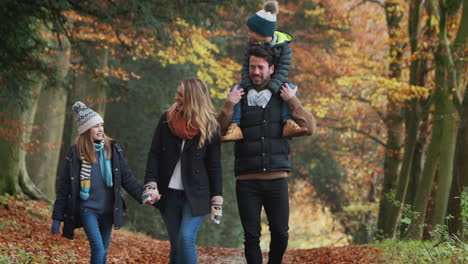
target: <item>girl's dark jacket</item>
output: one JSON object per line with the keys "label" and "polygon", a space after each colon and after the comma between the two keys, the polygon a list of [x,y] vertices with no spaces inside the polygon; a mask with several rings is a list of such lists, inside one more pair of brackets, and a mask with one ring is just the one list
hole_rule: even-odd
{"label": "girl's dark jacket", "polygon": [[[63,230],[63,236],[69,239],[73,239],[74,233],[74,229],[82,226],[80,218],[80,199],[79,195],[80,189],[80,173],[81,161],[79,160],[76,146],[75,145],[68,148],[65,160],[65,163],[59,183],[58,187],[52,215],[52,220],[64,221]],[[124,199],[123,201],[121,190],[122,186],[133,198],[141,203],[142,187],[136,180],[128,165],[127,161],[122,154],[122,150],[116,142],[112,141],[111,145],[112,147],[112,167],[114,198],[113,212],[114,220],[114,228],[119,229],[124,225],[123,216],[126,209]]]}
{"label": "girl's dark jacket", "polygon": [[161,117],[156,128],[149,153],[146,167],[145,184],[149,182],[156,182],[162,199],[154,205],[164,212],[165,208],[165,199],[168,189],[169,183],[178,160],[181,159],[181,173],[185,194],[190,204],[193,216],[199,216],[208,214],[211,210],[210,203],[212,196],[222,195],[222,173],[220,159],[220,142],[218,133],[208,142],[207,140],[201,148],[198,148],[199,134],[193,138],[185,141],[183,151],[181,152],[182,139],[174,135],[169,129],[166,112]]}

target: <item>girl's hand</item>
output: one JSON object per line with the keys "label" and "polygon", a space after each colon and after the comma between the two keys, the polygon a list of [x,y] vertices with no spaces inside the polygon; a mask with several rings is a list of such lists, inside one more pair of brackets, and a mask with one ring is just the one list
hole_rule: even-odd
{"label": "girl's hand", "polygon": [[151,205],[159,201],[162,197],[162,195],[160,194],[158,195],[154,194],[149,194],[151,195],[151,199],[146,201],[145,203]]}
{"label": "girl's hand", "polygon": [[142,197],[142,203],[150,204],[150,205],[155,203],[160,200],[162,196],[159,193],[157,187],[157,183],[155,182],[148,182],[144,187],[144,191]]}

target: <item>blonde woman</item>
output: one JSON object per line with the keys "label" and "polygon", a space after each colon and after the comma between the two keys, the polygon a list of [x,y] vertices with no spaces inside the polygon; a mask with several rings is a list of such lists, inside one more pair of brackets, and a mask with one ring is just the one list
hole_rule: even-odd
{"label": "blonde woman", "polygon": [[210,219],[217,224],[221,220],[222,192],[222,175],[220,161],[220,143],[215,111],[209,97],[209,92],[205,83],[199,79],[187,79],[180,82],[178,86],[174,104],[160,118],[154,134],[147,161],[143,202],[155,205],[161,211],[168,233],[171,247],[170,254],[170,264],[198,264],[198,257],[195,245],[196,235],[204,217],[211,212]]}

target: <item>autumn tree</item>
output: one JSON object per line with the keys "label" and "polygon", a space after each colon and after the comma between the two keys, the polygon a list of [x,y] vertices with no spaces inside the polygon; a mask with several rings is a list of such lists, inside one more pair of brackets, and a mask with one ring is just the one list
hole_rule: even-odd
{"label": "autumn tree", "polygon": [[[466,5],[462,5],[460,1],[439,1],[437,6],[435,1],[430,1],[428,6],[438,23],[438,46],[435,52],[436,73],[435,74],[435,89],[431,99],[434,105],[434,116],[432,128],[432,135],[427,152],[427,157],[423,171],[422,178],[417,190],[418,195],[416,197],[413,204],[413,209],[420,214],[411,224],[408,233],[408,238],[415,239],[421,239],[424,228],[424,219],[426,214],[427,204],[433,182],[437,172],[437,189],[435,205],[432,224],[444,224],[452,180],[455,152],[455,148],[457,128],[457,121],[459,117],[459,113],[456,106],[460,104],[460,89],[465,88],[459,85],[461,78],[459,72],[460,68],[455,67],[454,56],[458,54],[460,47],[466,45],[466,30],[464,24],[459,24],[458,32],[452,45],[449,40],[450,17],[456,13],[459,8],[466,9]],[[466,10],[462,14],[462,21],[466,20]],[[457,52],[453,53],[454,44]]]}

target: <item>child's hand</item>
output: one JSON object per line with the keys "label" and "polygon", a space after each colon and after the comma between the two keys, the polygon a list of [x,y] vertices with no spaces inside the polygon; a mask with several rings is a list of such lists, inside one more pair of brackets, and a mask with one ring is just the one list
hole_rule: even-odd
{"label": "child's hand", "polygon": [[161,199],[161,196],[158,191],[156,182],[150,182],[146,184],[145,183],[144,190],[142,197],[142,202],[148,204],[153,204]]}
{"label": "child's hand", "polygon": [[235,104],[239,103],[242,97],[243,94],[244,96],[244,91],[239,85],[235,85],[233,89],[230,90],[227,96],[227,101],[229,101]]}
{"label": "child's hand", "polygon": [[289,87],[288,83],[284,83],[281,88],[280,91],[280,95],[282,99],[286,102],[287,101],[296,95],[296,93],[298,89],[298,87],[297,86],[294,90]]}
{"label": "child's hand", "polygon": [[162,195],[158,194],[160,195],[153,194],[149,194],[149,198],[147,199],[146,199],[145,203],[151,205],[155,203],[161,199]]}

